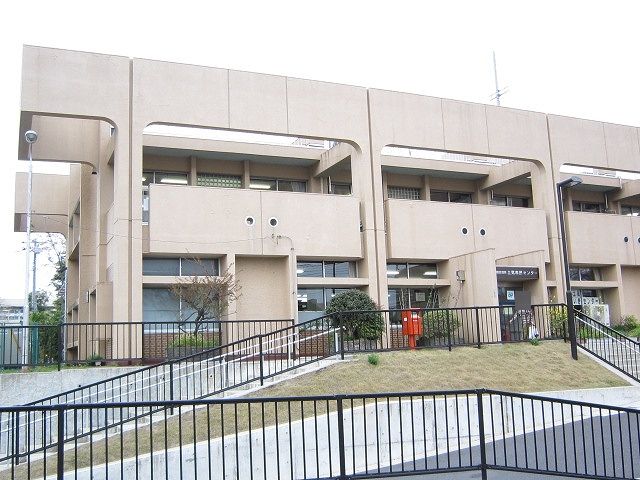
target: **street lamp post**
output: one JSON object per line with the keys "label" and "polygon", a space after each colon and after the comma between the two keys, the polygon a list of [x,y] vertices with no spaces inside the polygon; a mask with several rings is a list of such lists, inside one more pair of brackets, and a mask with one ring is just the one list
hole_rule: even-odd
{"label": "street lamp post", "polygon": [[[30,130],[25,133],[25,140],[28,145],[28,158],[29,162],[28,171],[27,198],[26,231],[27,236],[26,240],[25,283],[25,292],[23,312],[23,324],[22,347],[22,363],[24,369],[29,366],[29,328],[29,297],[30,261],[31,241],[31,225],[32,203],[32,183],[33,171],[32,148],[38,137],[37,132]],[[33,294],[35,297],[35,290]]]}
{"label": "street lamp post", "polygon": [[563,191],[566,188],[570,188],[582,183],[582,178],[573,176],[557,184],[557,192],[560,226],[560,233],[562,249],[564,268],[565,281],[568,322],[569,336],[571,348],[571,355],[574,360],[577,360],[577,343],[575,322],[574,309],[570,281],[570,273],[567,246],[565,230],[564,212]]}

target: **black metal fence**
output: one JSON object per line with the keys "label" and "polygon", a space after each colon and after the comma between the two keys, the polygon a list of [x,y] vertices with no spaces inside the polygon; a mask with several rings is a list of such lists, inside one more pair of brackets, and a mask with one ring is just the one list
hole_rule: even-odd
{"label": "black metal fence", "polygon": [[11,480],[36,478],[91,479],[332,479],[380,478],[423,474],[480,471],[484,479],[490,470],[552,474],[580,478],[635,478],[640,472],[640,410],[481,389],[475,390],[266,398],[222,399],[112,403],[75,405],[0,407],[0,476]]}
{"label": "black metal fence", "polygon": [[[129,364],[156,363],[169,359],[182,357],[225,344],[288,327],[294,324],[294,320],[253,320],[190,322],[141,322],[63,323],[59,325],[32,325],[28,326],[0,325],[0,368],[11,369],[25,366],[74,365],[99,362],[104,363]],[[24,340],[28,343],[28,356],[24,355]]]}
{"label": "black metal fence", "polygon": [[640,343],[576,310],[575,314],[578,345],[579,347],[634,379],[640,382]]}
{"label": "black metal fence", "polygon": [[[296,326],[294,320],[275,320],[208,321],[198,324],[181,322],[65,323],[58,325],[0,326],[0,368],[19,368],[23,366],[61,365],[74,365],[91,363],[142,364],[156,363],[205,351],[233,342],[261,335],[276,335],[293,327],[299,327],[301,338],[313,329],[313,321],[301,323]],[[565,320],[566,314],[565,306],[560,304],[533,305],[530,310],[517,311],[512,307],[501,306],[422,309],[417,311],[424,332],[416,338],[417,347],[453,347],[508,342],[527,341],[533,338],[566,338]],[[402,310],[381,310],[373,312],[348,312],[320,317],[316,322],[331,321],[338,327],[341,321],[346,333],[339,339],[344,341],[342,351],[383,350],[409,348],[410,340],[402,331]],[[362,335],[348,327],[364,314],[377,315],[384,328]],[[28,357],[23,354],[24,340],[29,344]],[[318,344],[316,348],[329,348]]]}
{"label": "black metal fence", "polygon": [[[419,333],[413,336],[416,348],[451,348],[461,346],[479,346],[490,344],[567,338],[566,317],[566,306],[562,304],[542,304],[533,306],[528,310],[517,310],[513,307],[498,306],[480,307],[411,309],[417,319]],[[343,352],[405,349],[410,347],[410,340],[404,329],[402,317],[405,310],[381,310],[365,312],[345,312],[329,315],[337,325],[342,325],[344,334],[341,339]],[[364,331],[357,328],[364,316],[378,316],[380,328],[375,330],[368,329]]]}

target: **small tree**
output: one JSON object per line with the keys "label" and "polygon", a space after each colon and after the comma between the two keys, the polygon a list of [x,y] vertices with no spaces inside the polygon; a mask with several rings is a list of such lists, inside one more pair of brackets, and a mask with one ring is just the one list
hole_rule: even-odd
{"label": "small tree", "polygon": [[226,314],[229,304],[240,297],[240,288],[232,272],[227,268],[221,275],[217,275],[213,272],[199,259],[192,260],[201,267],[203,274],[181,278],[171,286],[172,293],[188,306],[191,312],[180,320],[185,323],[190,322],[194,323],[193,334],[197,334],[204,321],[219,319]]}
{"label": "small tree", "polygon": [[[363,339],[374,340],[378,339],[384,330],[384,321],[377,305],[366,293],[358,290],[350,290],[340,293],[333,297],[326,310],[327,314],[337,314],[332,317],[335,327],[341,324],[345,331],[345,335],[351,339]],[[349,311],[353,313],[340,313]]]}

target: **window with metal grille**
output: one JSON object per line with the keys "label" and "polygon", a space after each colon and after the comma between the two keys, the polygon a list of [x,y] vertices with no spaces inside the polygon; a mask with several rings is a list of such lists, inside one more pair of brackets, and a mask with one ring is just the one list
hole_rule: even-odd
{"label": "window with metal grille", "polygon": [[241,188],[242,185],[241,176],[229,175],[225,175],[206,173],[197,173],[197,185],[200,186],[212,187],[235,188]]}
{"label": "window with metal grille", "polygon": [[420,200],[420,189],[411,187],[388,186],[388,198],[399,199]]}

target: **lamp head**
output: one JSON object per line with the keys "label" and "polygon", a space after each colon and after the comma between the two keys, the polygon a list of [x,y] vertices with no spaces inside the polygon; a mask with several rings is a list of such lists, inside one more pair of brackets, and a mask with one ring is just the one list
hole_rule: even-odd
{"label": "lamp head", "polygon": [[568,188],[573,187],[582,183],[583,183],[583,181],[581,177],[575,176],[571,176],[571,177],[563,181],[558,183],[559,188]]}
{"label": "lamp head", "polygon": [[25,139],[28,144],[32,144],[36,142],[38,138],[38,135],[36,131],[32,130],[28,130],[25,134]]}

